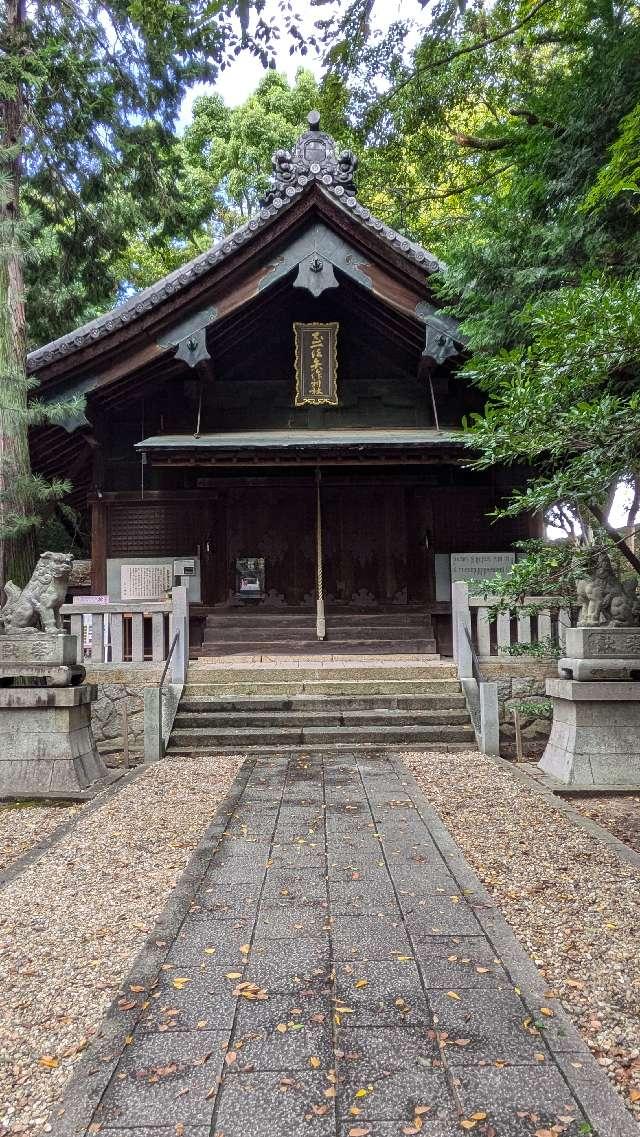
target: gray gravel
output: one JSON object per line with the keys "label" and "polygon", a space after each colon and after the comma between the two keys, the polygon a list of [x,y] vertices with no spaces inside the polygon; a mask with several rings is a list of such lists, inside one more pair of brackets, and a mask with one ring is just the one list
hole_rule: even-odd
{"label": "gray gravel", "polygon": [[16,805],[0,804],[0,871],[5,869],[21,856],[52,833],[61,825],[77,814],[82,807],[78,805],[64,806],[48,806],[35,803],[21,803]]}
{"label": "gray gravel", "polygon": [[493,897],[549,985],[549,997],[559,997],[596,1058],[636,1115],[640,1118],[640,873],[569,817],[552,809],[534,789],[523,785],[485,756],[475,752],[403,754],[404,761]]}
{"label": "gray gravel", "polygon": [[0,921],[0,988],[3,994],[0,1010],[0,1134],[34,1134],[44,1131],[47,1118],[129,969],[129,963],[142,947],[180,874],[239,769],[241,758],[196,758],[155,764],[94,812],[84,818],[46,854],[3,891]]}

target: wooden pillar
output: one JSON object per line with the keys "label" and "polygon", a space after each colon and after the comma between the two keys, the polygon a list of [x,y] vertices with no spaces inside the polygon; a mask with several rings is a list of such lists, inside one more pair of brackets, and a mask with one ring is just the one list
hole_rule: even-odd
{"label": "wooden pillar", "polygon": [[93,500],[92,507],[91,560],[91,586],[93,595],[105,595],[107,591],[106,570],[108,519],[108,508],[104,500]]}

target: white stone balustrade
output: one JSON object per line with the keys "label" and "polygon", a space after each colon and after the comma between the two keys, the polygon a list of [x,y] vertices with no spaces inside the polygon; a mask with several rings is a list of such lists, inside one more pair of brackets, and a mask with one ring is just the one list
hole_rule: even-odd
{"label": "white stone balustrade", "polygon": [[563,607],[559,598],[544,596],[526,596],[521,605],[512,611],[492,612],[499,601],[497,597],[481,595],[470,595],[468,583],[456,581],[452,587],[452,617],[454,657],[459,664],[459,674],[471,675],[471,653],[467,643],[464,628],[468,630],[479,659],[511,655],[510,649],[516,645],[556,639],[562,643],[566,629],[571,626],[571,615],[568,608]]}

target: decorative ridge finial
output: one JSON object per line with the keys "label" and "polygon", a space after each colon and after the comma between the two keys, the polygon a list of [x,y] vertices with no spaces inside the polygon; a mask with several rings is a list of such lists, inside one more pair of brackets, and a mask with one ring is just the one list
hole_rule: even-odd
{"label": "decorative ridge finial", "polygon": [[272,186],[260,201],[263,207],[279,204],[301,192],[306,185],[314,181],[332,190],[339,197],[345,195],[354,196],[356,192],[355,175],[357,167],[357,157],[348,149],[337,154],[334,138],[320,130],[320,112],[313,109],[308,116],[309,129],[300,136],[292,152],[282,149],[275,152],[272,161],[273,171]]}

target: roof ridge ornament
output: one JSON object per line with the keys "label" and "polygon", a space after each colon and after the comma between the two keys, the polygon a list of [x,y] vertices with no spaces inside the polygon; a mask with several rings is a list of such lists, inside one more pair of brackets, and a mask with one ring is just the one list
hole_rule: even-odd
{"label": "roof ridge ornament", "polygon": [[355,175],[358,159],[352,151],[346,150],[337,153],[335,140],[328,134],[320,130],[320,113],[314,109],[308,116],[309,129],[300,136],[292,152],[284,149],[277,150],[272,157],[273,183],[261,201],[263,207],[277,205],[301,192],[306,185],[314,181],[332,190],[338,197],[356,195]]}

